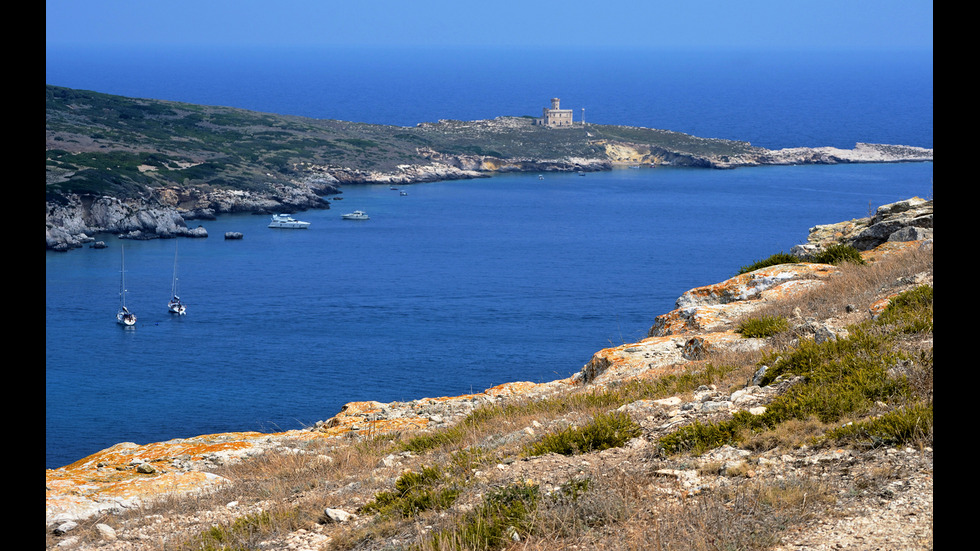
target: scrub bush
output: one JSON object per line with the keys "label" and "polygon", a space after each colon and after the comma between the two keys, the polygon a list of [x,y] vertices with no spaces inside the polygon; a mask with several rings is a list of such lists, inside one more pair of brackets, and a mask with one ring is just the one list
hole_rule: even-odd
{"label": "scrub bush", "polygon": [[769,258],[757,261],[750,265],[744,266],[739,270],[738,275],[743,274],[767,267],[781,264],[796,263],[802,261],[794,255],[782,252],[780,252],[769,257]]}
{"label": "scrub bush", "polygon": [[816,263],[837,265],[844,262],[849,262],[861,265],[866,264],[857,249],[849,245],[837,244],[839,245],[833,245],[813,257],[812,262]]}
{"label": "scrub bush", "polygon": [[761,316],[763,317],[749,319],[740,323],[736,331],[746,338],[766,338],[787,330],[789,325],[786,318],[778,316]]}
{"label": "scrub bush", "polygon": [[626,414],[615,412],[597,414],[589,423],[581,427],[571,427],[546,436],[540,441],[527,449],[528,455],[541,455],[549,453],[558,453],[564,455],[572,455],[597,451],[621,446],[631,439],[641,434],[641,427]]}
{"label": "scrub bush", "polygon": [[373,500],[362,507],[361,511],[367,513],[377,513],[383,516],[399,515],[403,517],[413,517],[423,511],[434,509],[444,509],[453,503],[460,492],[455,486],[440,487],[445,478],[437,467],[423,467],[420,472],[408,471],[398,478],[395,484],[395,492],[378,492]]}

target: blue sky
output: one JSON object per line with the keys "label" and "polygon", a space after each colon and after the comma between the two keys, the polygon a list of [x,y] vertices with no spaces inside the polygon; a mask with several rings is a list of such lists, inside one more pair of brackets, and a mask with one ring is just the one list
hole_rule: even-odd
{"label": "blue sky", "polygon": [[100,45],[126,47],[243,45],[264,46],[418,46],[455,47],[497,45],[517,47],[599,47],[664,49],[899,50],[932,50],[933,35],[933,2],[918,0],[564,0],[494,0],[480,3],[459,0],[214,0],[46,0],[46,42],[48,46]]}

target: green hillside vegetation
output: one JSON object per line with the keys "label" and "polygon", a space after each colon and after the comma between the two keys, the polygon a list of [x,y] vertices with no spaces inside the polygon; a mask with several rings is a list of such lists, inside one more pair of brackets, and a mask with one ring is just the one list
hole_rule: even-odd
{"label": "green hillside vegetation", "polygon": [[305,166],[316,165],[357,170],[392,171],[399,165],[431,163],[419,149],[454,155],[482,155],[487,157],[555,160],[570,157],[605,159],[602,141],[634,143],[679,155],[736,155],[756,150],[745,142],[705,139],[663,130],[600,125],[555,129],[534,126],[530,117],[509,117],[506,124],[493,125],[480,121],[443,121],[410,127],[390,126],[262,113],[235,108],[126,97],[46,85],[46,180],[48,201],[56,201],[67,193],[106,194],[122,198],[140,195],[157,186],[210,186],[262,191],[274,182],[282,183],[304,175]]}

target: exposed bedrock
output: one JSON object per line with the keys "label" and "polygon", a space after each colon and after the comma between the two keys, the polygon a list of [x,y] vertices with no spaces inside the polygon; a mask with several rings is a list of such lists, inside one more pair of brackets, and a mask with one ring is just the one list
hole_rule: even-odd
{"label": "exposed bedrock", "polygon": [[329,204],[321,196],[338,193],[337,179],[320,175],[295,184],[273,184],[268,192],[225,189],[204,190],[196,188],[170,187],[154,190],[150,197],[120,199],[115,197],[71,194],[59,203],[46,203],[46,249],[66,251],[92,241],[96,233],[111,233],[127,239],[143,239],[185,237],[208,237],[207,230],[201,226],[189,227],[187,220],[209,220],[220,214],[243,212],[265,213],[329,208]]}
{"label": "exposed bedrock", "polygon": [[903,242],[933,239],[933,200],[927,200],[917,197],[909,199],[879,206],[871,216],[832,224],[818,225],[810,228],[807,242],[796,246],[789,252],[803,259],[807,259],[833,245],[841,244],[852,246],[860,251],[867,251],[889,242]]}

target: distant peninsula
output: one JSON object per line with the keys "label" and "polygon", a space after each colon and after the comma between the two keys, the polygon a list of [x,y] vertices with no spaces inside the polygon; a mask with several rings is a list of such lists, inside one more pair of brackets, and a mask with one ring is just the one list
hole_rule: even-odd
{"label": "distant peninsula", "polygon": [[920,147],[859,143],[851,150],[823,147],[770,150],[739,141],[697,137],[668,130],[578,122],[560,126],[541,123],[542,119],[529,116],[502,116],[491,120],[422,122],[413,128],[271,114],[233,108],[134,98],[46,85],[46,248],[66,251],[92,241],[95,233],[111,233],[130,238],[207,237],[206,229],[189,227],[187,221],[211,219],[220,214],[289,212],[330,207],[325,197],[339,194],[344,184],[404,184],[485,177],[504,172],[595,172],[621,166],[672,166],[723,169],[767,165],[906,162],[932,162],[934,150]]}

